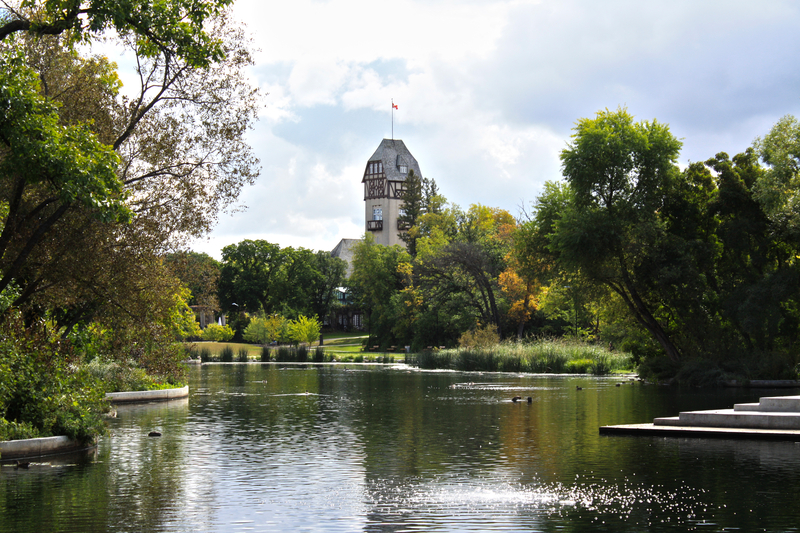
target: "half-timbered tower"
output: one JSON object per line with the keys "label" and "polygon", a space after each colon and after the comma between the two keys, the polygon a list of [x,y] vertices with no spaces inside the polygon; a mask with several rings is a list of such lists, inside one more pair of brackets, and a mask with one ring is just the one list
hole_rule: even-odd
{"label": "half-timbered tower", "polygon": [[418,177],[422,178],[418,163],[408,150],[402,140],[384,139],[368,161],[363,177],[365,208],[366,231],[372,233],[376,243],[388,246],[396,244],[405,245],[399,238],[397,234],[409,228],[398,227],[398,219],[402,205],[402,198],[408,173],[412,170]]}

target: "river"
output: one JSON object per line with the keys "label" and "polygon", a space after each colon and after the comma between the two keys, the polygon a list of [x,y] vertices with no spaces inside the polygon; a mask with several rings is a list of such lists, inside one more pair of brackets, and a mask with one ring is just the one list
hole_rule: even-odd
{"label": "river", "polygon": [[0,532],[219,532],[338,531],[393,532],[416,531],[797,531],[800,524],[800,443],[747,440],[599,436],[600,425],[646,422],[684,410],[724,408],[770,395],[798,394],[798,390],[685,390],[641,384],[617,378],[420,371],[400,365],[286,365],[252,364],[209,364],[189,369],[190,398],[166,403],[120,407],[107,435],[93,452],[36,461],[26,470],[7,465],[0,468]]}

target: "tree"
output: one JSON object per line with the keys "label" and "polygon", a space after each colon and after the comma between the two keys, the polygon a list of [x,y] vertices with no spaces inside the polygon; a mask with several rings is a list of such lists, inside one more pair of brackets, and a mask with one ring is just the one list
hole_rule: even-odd
{"label": "tree", "polygon": [[281,268],[288,258],[279,246],[263,240],[244,240],[237,244],[224,247],[222,251],[222,267],[219,285],[219,295],[221,304],[224,310],[232,310],[235,303],[238,310],[254,313],[259,311],[272,314],[279,306],[280,288],[278,284]]}
{"label": "tree", "polygon": [[328,251],[318,251],[315,256],[315,269],[318,274],[309,289],[311,300],[311,310],[314,316],[325,317],[329,315],[334,305],[338,302],[335,290],[345,284],[347,264],[343,259],[332,257]]}
{"label": "tree", "polygon": [[[191,2],[161,2],[145,20],[140,17],[148,3],[136,2],[123,8],[116,3],[95,2],[91,7],[77,4],[61,12],[54,4],[25,3],[26,9],[11,6],[11,19],[0,29],[5,54],[24,49],[27,63],[37,68],[42,92],[62,104],[56,119],[71,139],[80,128],[95,134],[95,153],[103,144],[113,162],[87,150],[88,136],[79,148],[54,140],[47,145],[61,151],[49,159],[55,166],[50,171],[31,160],[18,160],[30,152],[14,146],[11,159],[0,154],[6,168],[29,168],[28,174],[6,172],[3,195],[10,207],[5,227],[12,236],[0,245],[0,264],[5,282],[12,279],[23,288],[15,305],[30,303],[29,309],[64,305],[58,298],[72,294],[66,307],[82,313],[92,307],[95,313],[106,307],[91,297],[95,283],[80,274],[88,260],[108,265],[111,258],[160,254],[168,246],[209,230],[219,212],[234,201],[243,184],[253,181],[255,163],[242,136],[255,116],[256,96],[241,75],[241,67],[250,61],[241,34],[228,27],[223,2],[192,6]],[[76,38],[91,39],[113,26],[137,56],[141,81],[140,94],[129,101],[119,97],[114,66],[101,59],[83,60],[70,47]],[[64,155],[106,166],[106,174],[115,180],[90,182],[66,172]],[[12,123],[7,123],[18,139],[33,135]],[[78,165],[96,179],[104,174],[76,160]],[[20,83],[25,80],[19,70],[3,69]],[[18,38],[25,33],[43,35],[37,42]],[[128,218],[108,217],[115,205]],[[45,125],[54,121],[39,118],[26,123]],[[63,312],[64,321],[75,322],[75,313]],[[14,232],[23,219],[30,231]],[[135,251],[129,254],[117,253],[125,247]],[[69,261],[75,255],[83,257],[82,262]],[[89,193],[89,205],[79,199]]]}
{"label": "tree", "polygon": [[403,263],[408,263],[411,259],[408,253],[399,246],[388,247],[376,244],[373,237],[367,233],[364,239],[355,245],[353,251],[353,271],[349,279],[348,284],[353,294],[354,300],[365,312],[370,334],[376,336],[378,343],[386,345],[393,344],[395,340],[392,331],[395,321],[391,301],[394,294],[404,288],[404,278],[402,272],[398,267]]}
{"label": "tree", "polygon": [[[413,170],[410,170],[405,182],[405,189],[402,195],[403,204],[398,219],[398,228],[408,230],[415,226],[419,217],[423,214],[423,205],[424,201],[423,192],[423,186],[421,178],[415,174]],[[416,235],[407,231],[403,231],[397,235],[402,241],[406,243],[407,249],[413,258],[416,254]]]}
{"label": "tree", "polygon": [[296,342],[305,342],[310,344],[319,339],[321,325],[316,317],[309,318],[301,314],[297,319],[290,322],[289,325],[289,330],[291,338]]}
{"label": "tree", "polygon": [[169,254],[165,258],[165,262],[170,272],[180,280],[183,286],[191,290],[191,296],[187,303],[191,305],[199,305],[208,307],[214,310],[219,310],[218,291],[218,284],[221,266],[219,262],[208,254],[189,251],[181,251]]}
{"label": "tree", "polygon": [[578,270],[589,279],[605,284],[622,298],[638,321],[658,342],[670,359],[677,361],[681,356],[670,335],[652,313],[659,303],[647,295],[647,272],[638,268],[653,243],[664,231],[657,215],[678,173],[676,162],[681,144],[669,131],[668,127],[655,121],[634,123],[633,118],[624,108],[614,112],[600,111],[596,118],[578,120],[570,145],[561,154],[563,172],[573,196],[569,206],[556,225],[551,246],[563,264]]}
{"label": "tree", "polygon": [[122,37],[135,37],[142,54],[147,57],[154,57],[167,51],[193,66],[204,67],[221,59],[225,53],[221,42],[204,31],[204,23],[215,16],[219,16],[233,0],[176,0],[154,3],[144,0],[132,0],[124,3],[108,0],[88,2],[75,1],[57,2],[28,0],[15,5],[3,2],[7,10],[5,19],[0,27],[0,41],[17,32],[26,32],[40,36],[70,33],[70,39],[87,41],[113,29]]}

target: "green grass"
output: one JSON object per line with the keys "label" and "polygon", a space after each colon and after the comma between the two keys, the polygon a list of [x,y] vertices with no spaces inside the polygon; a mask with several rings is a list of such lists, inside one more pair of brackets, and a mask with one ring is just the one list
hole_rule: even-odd
{"label": "green grass", "polygon": [[196,352],[198,353],[205,348],[209,350],[212,356],[219,357],[225,347],[230,347],[233,351],[234,354],[239,354],[240,350],[245,349],[248,354],[248,358],[256,360],[260,358],[261,350],[261,346],[252,344],[240,343],[212,342],[212,341],[193,342]]}

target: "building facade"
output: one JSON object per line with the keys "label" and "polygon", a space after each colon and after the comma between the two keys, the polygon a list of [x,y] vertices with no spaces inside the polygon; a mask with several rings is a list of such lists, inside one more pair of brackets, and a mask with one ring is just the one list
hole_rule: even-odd
{"label": "building facade", "polygon": [[398,218],[401,214],[402,202],[406,179],[411,170],[422,180],[422,175],[417,161],[406,147],[402,140],[384,139],[367,163],[362,180],[364,187],[365,215],[365,230],[372,234],[377,244],[391,246],[397,244],[404,246],[406,245],[397,235],[408,228],[403,228],[398,225]]}

